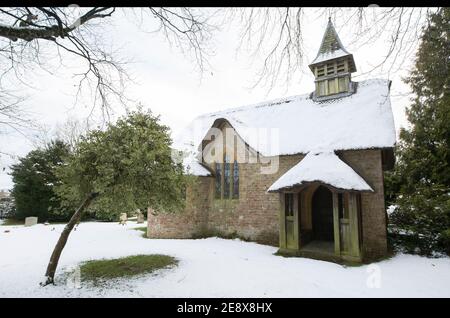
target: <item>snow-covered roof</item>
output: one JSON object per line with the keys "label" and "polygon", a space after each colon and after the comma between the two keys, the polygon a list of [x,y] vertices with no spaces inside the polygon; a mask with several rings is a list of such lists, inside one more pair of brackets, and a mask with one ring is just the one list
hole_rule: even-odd
{"label": "snow-covered roof", "polygon": [[189,162],[188,162],[185,164],[184,165],[186,173],[191,175],[198,176],[211,176],[211,174],[209,170],[207,169],[200,163],[196,160],[194,160]]}
{"label": "snow-covered roof", "polygon": [[312,182],[320,182],[332,186],[336,188],[345,190],[368,191],[374,191],[363,178],[356,173],[353,169],[341,160],[333,151],[328,152],[310,152],[296,165],[289,170],[274,183],[269,187],[268,192],[275,192],[283,189],[287,189],[307,183]]}
{"label": "snow-covered roof", "polygon": [[189,175],[200,176],[211,176],[211,172],[204,166],[199,162],[198,162],[192,152],[187,154],[189,155],[184,158],[182,163],[184,168],[184,172]]}
{"label": "snow-covered roof", "polygon": [[330,60],[335,59],[346,56],[350,55],[352,55],[343,49],[337,49],[339,50],[331,51],[332,52],[319,53],[316,57],[311,63],[311,65],[320,63],[326,61]]}
{"label": "snow-covered roof", "polygon": [[306,153],[317,150],[338,150],[384,148],[394,147],[395,141],[395,130],[389,95],[389,80],[374,79],[359,82],[355,93],[349,96],[320,102],[314,101],[309,94],[290,97],[248,106],[240,107],[200,116],[193,120],[174,140],[174,148],[181,150],[197,152],[204,137],[217,119],[226,119],[246,143],[255,150],[265,156],[287,155],[301,153]]}

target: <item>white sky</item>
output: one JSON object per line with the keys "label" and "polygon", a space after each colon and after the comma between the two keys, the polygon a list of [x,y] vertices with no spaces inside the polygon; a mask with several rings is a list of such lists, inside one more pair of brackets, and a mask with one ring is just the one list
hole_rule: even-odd
{"label": "white sky", "polygon": [[[201,82],[191,59],[181,54],[177,48],[171,48],[160,34],[141,32],[134,23],[118,14],[110,25],[106,26],[104,36],[106,41],[122,48],[122,54],[135,60],[127,67],[137,83],[130,84],[128,93],[131,98],[142,103],[147,108],[160,115],[163,123],[170,126],[174,135],[178,132],[194,118],[200,114],[248,104],[252,104],[269,99],[308,93],[314,89],[313,77],[306,64],[302,68],[304,72],[296,76],[288,88],[284,85],[274,87],[269,93],[267,87],[248,88],[253,84],[260,65],[259,60],[253,60],[243,51],[236,56],[238,38],[237,29],[233,27],[224,28],[214,35],[214,47],[215,55],[209,59],[212,68],[204,73]],[[61,124],[69,117],[83,118],[89,113],[89,109],[80,104],[73,107],[75,90],[72,69],[62,67],[54,74],[37,71],[30,76],[34,88],[23,88],[28,97],[25,104],[40,124],[54,132],[56,125]],[[344,45],[354,56],[358,72],[353,74],[354,81],[376,77],[387,78],[387,73],[356,76],[382,60],[387,51],[387,40],[381,38],[375,42],[356,48],[349,45],[352,38],[352,26],[343,26],[336,23],[335,26]],[[327,23],[327,17],[316,19],[313,14],[306,14],[303,32],[307,62],[312,61],[316,55]],[[406,124],[404,109],[408,102],[408,97],[403,96],[409,89],[401,80],[407,73],[403,71],[392,74],[391,101],[397,130]],[[0,151],[19,156],[23,156],[34,147],[33,141],[18,134],[0,135]],[[0,189],[12,188],[12,182],[7,167],[17,160],[0,154]],[[411,59],[403,65],[404,71],[411,67]],[[124,113],[123,108],[116,108],[116,116]]]}

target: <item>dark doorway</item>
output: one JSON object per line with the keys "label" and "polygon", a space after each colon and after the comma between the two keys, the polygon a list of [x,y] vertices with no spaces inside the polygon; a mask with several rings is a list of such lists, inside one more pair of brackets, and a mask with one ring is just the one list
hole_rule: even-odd
{"label": "dark doorway", "polygon": [[313,237],[314,240],[329,241],[334,241],[333,212],[333,208],[332,193],[328,188],[323,186],[319,186],[316,190],[313,195],[312,202],[312,215]]}

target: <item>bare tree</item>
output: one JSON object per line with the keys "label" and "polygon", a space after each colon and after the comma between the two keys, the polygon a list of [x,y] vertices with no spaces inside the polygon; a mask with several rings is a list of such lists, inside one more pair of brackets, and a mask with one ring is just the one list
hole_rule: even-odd
{"label": "bare tree", "polygon": [[70,117],[63,124],[57,125],[56,130],[56,135],[55,133],[56,138],[65,142],[69,146],[71,150],[75,149],[76,145],[80,140],[80,138],[86,134],[91,128],[93,124],[88,118],[81,120],[76,118]]}
{"label": "bare tree", "polygon": [[[117,12],[115,7],[76,8],[46,7],[16,7],[14,8],[0,8],[0,93],[0,129],[2,124],[17,130],[29,123],[20,114],[20,98],[13,102],[8,99],[6,89],[12,78],[27,86],[26,73],[35,71],[35,67],[51,72],[54,57],[55,52],[61,66],[68,56],[77,58],[84,62],[84,70],[74,75],[78,78],[77,100],[83,88],[92,89],[93,93],[92,111],[100,106],[104,117],[108,118],[114,98],[125,106],[126,97],[124,93],[125,83],[130,80],[125,68],[126,61],[122,59],[104,43],[101,37],[102,33],[101,26]],[[157,20],[159,24],[155,32],[162,32],[168,41],[183,50],[187,50],[194,53],[195,60],[200,70],[204,69],[206,58],[205,46],[212,30],[208,23],[208,17],[198,10],[189,8],[156,8],[150,7],[140,13]],[[95,197],[97,193],[91,193],[72,217],[62,233],[52,255],[46,273],[47,279],[43,286],[52,283],[59,257],[73,227],[79,220],[84,209]],[[78,138],[76,127],[69,124],[69,139]]]}
{"label": "bare tree", "polygon": [[21,134],[24,134],[23,130],[26,128],[30,128],[35,126],[33,122],[30,118],[29,113],[24,109],[22,104],[23,98],[17,96],[7,91],[0,91],[0,134],[4,134],[9,132],[11,130]]}
{"label": "bare tree", "polygon": [[[93,111],[99,105],[105,117],[109,117],[112,100],[124,105],[127,100],[124,94],[125,84],[131,80],[124,65],[129,61],[110,48],[102,38],[104,24],[118,14],[115,7],[80,8],[72,7],[15,7],[13,8],[0,8],[0,65],[3,72],[0,76],[0,91],[4,90],[3,82],[11,79],[6,75],[13,74],[20,82],[26,82],[26,72],[33,72],[36,67],[51,71],[51,67],[47,61],[52,53],[62,64],[68,56],[74,56],[84,61],[85,69],[74,75],[78,78],[78,96],[84,88],[92,91],[94,95],[92,106]],[[396,70],[414,50],[429,12],[436,9],[420,8],[240,8],[222,9],[229,22],[235,21],[239,23],[241,32],[239,48],[247,47],[252,51],[251,57],[263,57],[254,85],[273,87],[277,83],[290,83],[293,75],[305,69],[306,56],[304,36],[305,24],[308,19],[324,19],[331,17],[338,27],[343,26],[351,29],[353,40],[348,45],[355,49],[363,45],[367,45],[383,36],[389,39],[384,60],[365,72],[383,68],[389,73]],[[129,15],[132,11],[134,20],[142,25],[143,21],[154,20],[159,25],[152,31],[162,33],[169,43],[175,45],[184,52],[191,53],[200,71],[207,67],[207,48],[218,22],[211,22],[217,11],[207,9],[150,7],[122,11]]]}
{"label": "bare tree", "polygon": [[[123,105],[126,101],[124,90],[126,82],[131,80],[126,71],[125,65],[129,61],[121,57],[104,42],[101,36],[104,31],[101,27],[117,13],[116,7],[106,7],[83,8],[75,7],[15,7],[13,8],[0,8],[0,64],[2,71],[0,75],[0,91],[6,82],[11,80],[10,73],[23,84],[26,84],[26,74],[38,68],[51,72],[53,67],[48,61],[57,58],[62,65],[65,58],[77,58],[84,62],[84,70],[74,75],[78,78],[78,87],[77,98],[83,89],[91,89],[94,95],[92,108],[100,106],[105,117],[109,116],[112,101],[116,100]],[[205,47],[213,29],[208,23],[208,16],[200,10],[189,8],[154,8],[139,9],[142,16],[156,20],[159,24],[157,31],[162,32],[170,43],[175,43],[182,49],[194,53],[198,66],[202,70],[206,61],[205,52]]]}
{"label": "bare tree", "polygon": [[407,58],[413,54],[418,44],[421,32],[430,12],[437,10],[439,8],[405,8],[401,7],[389,8],[370,7],[358,8],[287,8],[233,8],[228,13],[228,19],[240,22],[240,41],[239,48],[246,47],[250,50],[252,57],[262,57],[262,63],[259,68],[253,87],[259,85],[271,88],[282,81],[286,84],[291,83],[291,78],[302,70],[307,69],[305,63],[307,61],[305,49],[304,32],[309,31],[305,26],[305,20],[312,19],[323,19],[324,24],[330,16],[338,28],[348,28],[348,33],[352,34],[352,41],[346,44],[355,50],[364,45],[369,45],[378,39],[383,38],[387,39],[386,48],[382,61],[372,67],[361,75],[378,71],[384,72],[388,75],[400,69]]}

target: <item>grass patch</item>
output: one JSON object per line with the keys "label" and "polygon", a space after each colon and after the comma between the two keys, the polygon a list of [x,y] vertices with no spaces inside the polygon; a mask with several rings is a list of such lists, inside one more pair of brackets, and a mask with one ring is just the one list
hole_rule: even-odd
{"label": "grass patch", "polygon": [[226,233],[218,230],[202,230],[204,231],[199,231],[191,235],[192,240],[193,239],[201,239],[213,237],[216,237],[224,239],[228,239],[232,240],[237,239],[248,242],[251,241],[249,238],[238,235],[236,231],[230,233]]}
{"label": "grass patch", "polygon": [[156,254],[150,255],[139,255],[131,256],[115,259],[109,259],[95,260],[86,262],[80,266],[81,276],[83,280],[95,281],[94,282],[117,278],[135,276],[141,274],[153,272],[160,269],[175,265],[177,264],[177,260],[171,256]]}
{"label": "grass patch", "polygon": [[148,238],[147,235],[147,227],[139,227],[131,229],[134,230],[141,231],[142,233],[142,237],[144,238]]}
{"label": "grass patch", "polygon": [[137,227],[132,229],[140,231],[144,232],[142,233],[147,233],[147,227]]}

